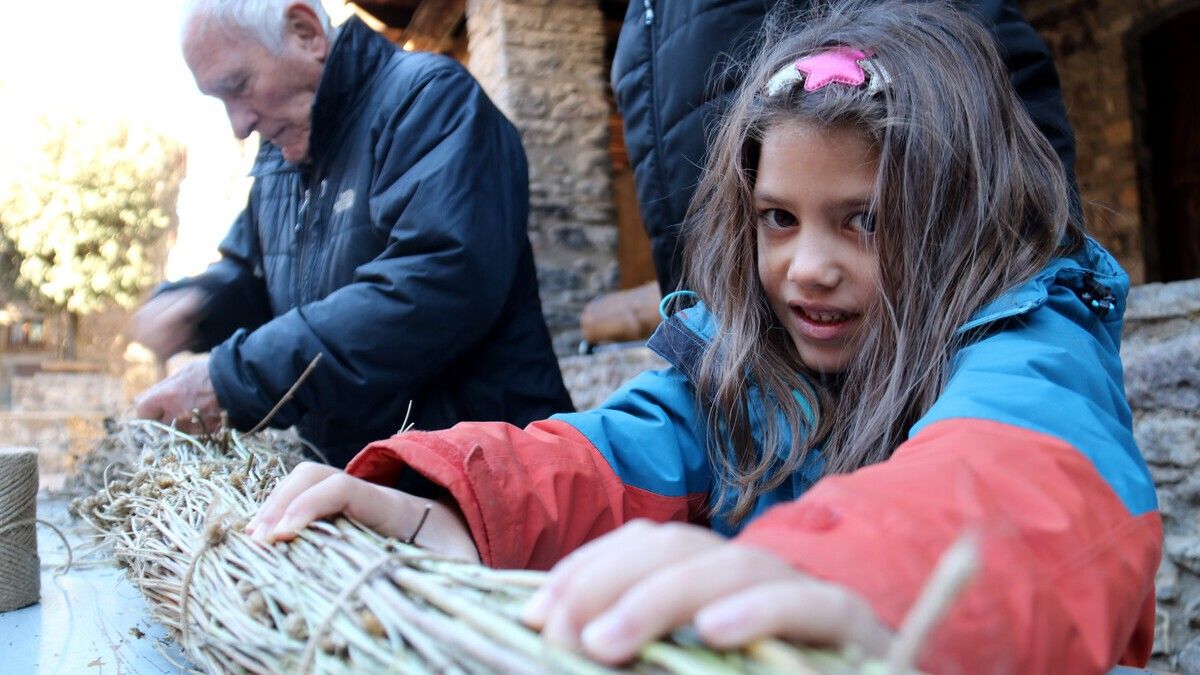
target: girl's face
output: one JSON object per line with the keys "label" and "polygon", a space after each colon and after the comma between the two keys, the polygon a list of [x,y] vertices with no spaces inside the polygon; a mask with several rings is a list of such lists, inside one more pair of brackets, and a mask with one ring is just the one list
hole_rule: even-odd
{"label": "girl's face", "polygon": [[757,255],[759,276],[771,307],[793,341],[804,364],[821,373],[842,372],[860,347],[864,316],[876,304],[877,257],[873,243],[874,218],[869,209],[880,160],[864,133],[849,127],[820,128],[800,121],[773,126],[763,139],[753,198],[757,215]]}

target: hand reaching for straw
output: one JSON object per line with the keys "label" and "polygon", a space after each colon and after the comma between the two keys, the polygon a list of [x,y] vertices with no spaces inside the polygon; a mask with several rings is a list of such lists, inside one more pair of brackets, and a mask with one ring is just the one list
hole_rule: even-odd
{"label": "hand reaching for straw", "polygon": [[869,654],[883,654],[891,644],[891,633],[878,619],[868,603],[849,589],[804,575],[770,552],[733,543],[703,527],[676,523],[658,524],[636,520],[580,548],[556,564],[546,582],[525,607],[524,621],[541,630],[546,638],[565,647],[578,649],[597,661],[614,666],[629,661],[647,644],[681,626],[693,623],[702,640],[716,649],[742,647],[772,636],[825,645],[856,645]]}
{"label": "hand reaching for straw", "polygon": [[469,531],[460,513],[451,505],[421,498],[361,480],[327,465],[305,462],[298,466],[276,486],[261,508],[246,526],[246,533],[262,544],[292,540],[311,522],[328,516],[342,514],[383,535],[397,538],[447,556],[474,562],[479,562],[479,555]]}

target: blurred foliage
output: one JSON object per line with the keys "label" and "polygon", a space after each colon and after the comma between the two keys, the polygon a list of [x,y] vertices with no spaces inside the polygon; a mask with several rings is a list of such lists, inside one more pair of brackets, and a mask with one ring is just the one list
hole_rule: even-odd
{"label": "blurred foliage", "polygon": [[0,265],[0,282],[9,293],[27,298],[34,303],[80,315],[95,311],[112,302],[131,307],[159,277],[162,247],[157,245],[175,224],[175,205],[186,156],[180,144],[153,131],[119,122],[42,118],[28,130],[31,135],[17,157],[7,156],[7,169],[0,179]]}
{"label": "blurred foliage", "polygon": [[2,226],[0,226],[0,305],[8,301],[23,297],[18,284],[19,277],[18,275],[21,259],[17,252],[15,243],[8,239]]}

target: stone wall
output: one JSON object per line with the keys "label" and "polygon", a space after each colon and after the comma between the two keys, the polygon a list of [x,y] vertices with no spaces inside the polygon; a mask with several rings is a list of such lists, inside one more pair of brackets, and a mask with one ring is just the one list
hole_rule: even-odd
{"label": "stone wall", "polygon": [[1134,288],[1129,299],[1122,352],[1128,398],[1134,410],[1135,436],[1156,483],[1164,525],[1164,557],[1156,579],[1158,611],[1154,661],[1151,667],[1200,674],[1200,470],[1200,354],[1200,279],[1169,284],[1150,284]]}
{"label": "stone wall", "polygon": [[125,404],[125,393],[122,378],[104,373],[75,373],[39,372],[30,376],[13,378],[11,408],[12,412],[92,411],[114,415],[120,413]]}
{"label": "stone wall", "polygon": [[607,77],[602,64],[605,40],[601,13],[595,0],[468,0],[467,21],[470,50],[469,67],[491,97],[519,129],[528,155],[531,193],[529,231],[537,264],[543,309],[559,355],[571,354],[580,341],[578,322],[584,304],[594,296],[616,288],[620,276],[616,260],[617,233],[612,198],[612,167],[608,151],[610,110],[605,93]]}
{"label": "stone wall", "polygon": [[1136,283],[1147,280],[1138,178],[1138,154],[1131,94],[1130,55],[1126,40],[1132,29],[1155,14],[1179,7],[1197,5],[1192,0],[1018,0],[1028,19],[1050,46],[1056,61],[1069,118],[1075,131],[1078,151],[1077,171],[1088,229],[1116,256]]}
{"label": "stone wall", "polygon": [[91,449],[103,434],[102,422],[105,416],[118,416],[127,404],[122,378],[104,373],[52,372],[37,372],[32,375],[13,377],[11,410],[0,410],[0,445],[34,447],[38,449],[39,474],[44,475],[69,472],[73,466],[74,458]]}
{"label": "stone wall", "polygon": [[667,367],[666,361],[641,344],[609,347],[590,355],[577,355],[560,359],[560,365],[565,383],[577,410],[587,410],[598,406],[616,389],[642,371]]}
{"label": "stone wall", "polygon": [[103,436],[103,414],[89,411],[65,412],[30,412],[14,413],[0,411],[0,446],[37,447],[39,474],[44,478],[53,474],[70,473],[77,458],[94,448]]}

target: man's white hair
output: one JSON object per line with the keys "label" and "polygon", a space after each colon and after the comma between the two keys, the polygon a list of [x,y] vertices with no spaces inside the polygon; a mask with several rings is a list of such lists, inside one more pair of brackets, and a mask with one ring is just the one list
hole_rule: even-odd
{"label": "man's white hair", "polygon": [[333,35],[330,19],[320,0],[189,0],[184,7],[181,25],[185,36],[188,28],[197,22],[240,31],[254,38],[275,55],[283,50],[285,27],[285,12],[287,7],[298,2],[309,6],[320,20],[324,33],[328,36]]}

